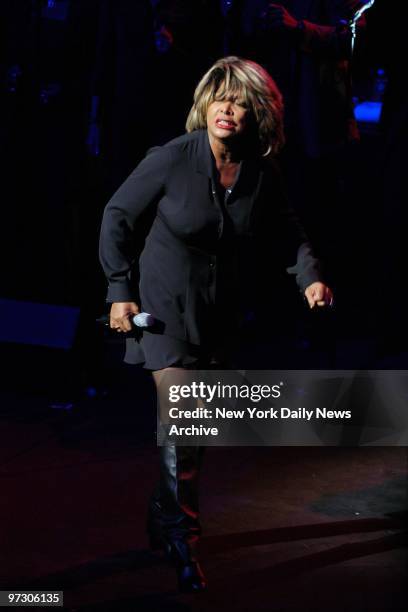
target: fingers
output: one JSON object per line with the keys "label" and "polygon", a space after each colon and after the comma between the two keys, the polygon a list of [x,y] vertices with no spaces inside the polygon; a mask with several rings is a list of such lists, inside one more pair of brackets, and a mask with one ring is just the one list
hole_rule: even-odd
{"label": "fingers", "polygon": [[307,288],[305,292],[305,296],[308,302],[310,308],[312,309],[316,306],[318,307],[333,306],[334,303],[333,296],[331,289],[322,283],[316,282],[311,285]]}
{"label": "fingers", "polygon": [[312,309],[317,305],[324,305],[324,293],[323,288],[319,287],[316,282],[305,290],[305,296],[308,302],[309,307]]}
{"label": "fingers", "polygon": [[325,307],[327,306],[332,307],[334,304],[333,296],[331,295],[326,294],[324,298],[324,299],[315,301],[315,305],[319,307]]}
{"label": "fingers", "polygon": [[133,316],[139,313],[139,308],[137,304],[133,302],[125,302],[123,303],[113,303],[111,308],[110,317],[110,327],[114,330],[120,333],[121,332],[125,333],[132,330],[132,324],[131,320]]}
{"label": "fingers", "polygon": [[127,316],[119,318],[112,318],[111,316],[110,323],[110,327],[116,331],[119,332],[123,332],[125,333],[131,331],[132,327],[131,321],[130,319],[131,315],[127,315]]}
{"label": "fingers", "polygon": [[313,308],[315,303],[313,298],[307,288],[305,292],[305,297],[307,301],[310,308]]}

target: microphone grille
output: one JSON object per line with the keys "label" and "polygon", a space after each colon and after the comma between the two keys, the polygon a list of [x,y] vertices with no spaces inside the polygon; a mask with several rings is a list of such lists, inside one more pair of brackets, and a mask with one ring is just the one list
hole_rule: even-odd
{"label": "microphone grille", "polygon": [[145,327],[149,327],[153,325],[155,320],[154,319],[154,318],[151,314],[144,312],[138,314],[133,317],[133,321],[136,326],[144,328]]}

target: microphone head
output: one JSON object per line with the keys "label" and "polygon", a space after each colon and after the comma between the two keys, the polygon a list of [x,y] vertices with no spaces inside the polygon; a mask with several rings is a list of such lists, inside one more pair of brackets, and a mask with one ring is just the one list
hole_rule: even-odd
{"label": "microphone head", "polygon": [[138,327],[145,328],[150,327],[154,324],[155,320],[153,316],[150,314],[145,312],[141,312],[133,317],[133,323]]}

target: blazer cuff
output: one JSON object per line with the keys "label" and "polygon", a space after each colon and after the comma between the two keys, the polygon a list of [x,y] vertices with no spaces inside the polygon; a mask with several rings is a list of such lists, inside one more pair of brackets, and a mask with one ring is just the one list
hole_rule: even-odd
{"label": "blazer cuff", "polygon": [[106,302],[110,303],[119,302],[137,302],[138,298],[135,294],[135,291],[132,289],[128,280],[118,282],[110,283],[108,287]]}
{"label": "blazer cuff", "polygon": [[296,276],[296,281],[298,285],[299,289],[302,294],[304,293],[308,286],[315,282],[324,282],[319,270],[309,270],[299,275]]}
{"label": "blazer cuff", "polygon": [[295,274],[297,284],[302,294],[308,286],[315,282],[324,282],[323,279],[319,260],[314,255],[311,246],[307,241],[299,247],[297,255],[297,261],[296,265],[287,268],[287,272],[290,274]]}

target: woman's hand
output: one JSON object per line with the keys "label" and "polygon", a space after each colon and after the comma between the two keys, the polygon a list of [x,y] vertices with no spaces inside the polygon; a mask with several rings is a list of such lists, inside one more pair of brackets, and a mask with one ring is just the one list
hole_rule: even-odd
{"label": "woman's hand", "polygon": [[333,294],[330,288],[323,283],[319,282],[314,282],[306,288],[305,292],[305,296],[308,302],[310,308],[312,309],[316,306],[320,307],[325,306],[333,306]]}
{"label": "woman's hand", "polygon": [[118,302],[112,304],[110,312],[110,327],[115,330],[119,332],[126,332],[131,331],[132,327],[131,320],[132,317],[140,312],[139,306],[134,302]]}

